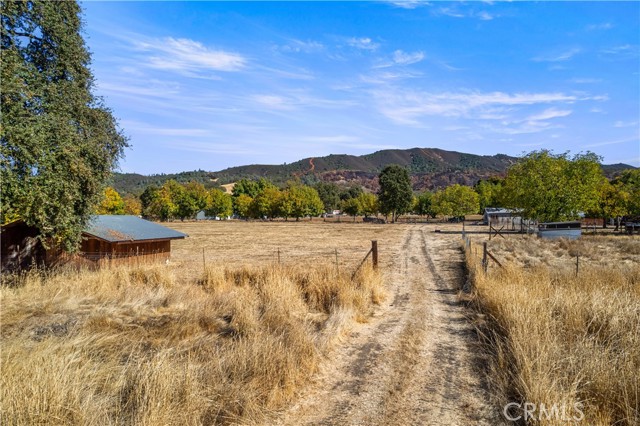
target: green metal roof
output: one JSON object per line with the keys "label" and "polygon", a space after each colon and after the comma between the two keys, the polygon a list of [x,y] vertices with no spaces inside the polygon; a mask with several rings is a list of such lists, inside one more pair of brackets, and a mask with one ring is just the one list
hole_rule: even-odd
{"label": "green metal roof", "polygon": [[97,215],[92,217],[84,233],[85,234],[110,242],[118,242],[171,239],[181,239],[187,237],[188,235],[147,220],[142,219],[136,216],[128,215]]}

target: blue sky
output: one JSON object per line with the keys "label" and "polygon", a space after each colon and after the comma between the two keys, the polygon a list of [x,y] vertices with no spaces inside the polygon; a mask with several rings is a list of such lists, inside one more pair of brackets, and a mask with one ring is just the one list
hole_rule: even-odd
{"label": "blue sky", "polygon": [[640,165],[640,2],[415,2],[83,2],[86,42],[92,53],[97,95],[102,95],[131,141],[120,171],[146,174],[201,169],[213,171],[252,163],[277,164],[331,154],[364,154],[391,148],[433,147],[485,155],[500,153],[513,155],[544,148],[575,153],[590,150],[604,157],[604,162]]}

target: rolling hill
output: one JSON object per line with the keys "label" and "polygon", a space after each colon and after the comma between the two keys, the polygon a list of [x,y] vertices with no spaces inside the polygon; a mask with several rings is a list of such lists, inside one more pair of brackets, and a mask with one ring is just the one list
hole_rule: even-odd
{"label": "rolling hill", "polygon": [[[437,189],[456,183],[473,186],[479,180],[498,175],[503,176],[509,166],[517,162],[518,158],[501,154],[485,156],[431,148],[415,148],[406,150],[383,150],[370,154],[359,156],[340,154],[314,158],[306,158],[293,163],[278,165],[248,165],[229,168],[216,172],[209,172],[201,170],[171,174],[164,174],[147,176],[136,174],[115,174],[111,184],[122,194],[130,193],[138,195],[150,184],[160,185],[171,178],[181,182],[198,181],[209,187],[217,187],[223,184],[231,183],[243,178],[257,178],[264,177],[279,185],[293,178],[298,178],[309,184],[322,181],[350,184],[356,183],[372,190],[378,189],[377,176],[384,167],[390,164],[398,164],[407,168],[411,174],[413,186],[416,191]],[[603,165],[603,170],[609,178],[625,169],[634,167],[624,164]]]}

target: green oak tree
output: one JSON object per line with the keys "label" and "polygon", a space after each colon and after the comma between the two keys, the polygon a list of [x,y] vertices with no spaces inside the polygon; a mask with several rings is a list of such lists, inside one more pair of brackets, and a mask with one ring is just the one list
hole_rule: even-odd
{"label": "green oak tree", "polygon": [[373,215],[375,215],[379,212],[378,200],[375,194],[364,192],[358,196],[357,200],[360,205],[361,210],[361,214],[366,218]]}
{"label": "green oak tree", "polygon": [[342,204],[342,211],[347,214],[353,216],[354,223],[357,215],[361,214],[362,208],[361,204],[358,198],[350,198],[343,201]]}
{"label": "green oak tree", "polygon": [[205,210],[205,215],[213,217],[217,217],[221,219],[225,219],[233,214],[233,201],[232,196],[219,189],[210,189],[208,200]]}
{"label": "green oak tree", "polygon": [[413,196],[409,174],[406,168],[396,165],[389,165],[383,169],[379,176],[379,182],[380,188],[378,194],[378,199],[380,211],[385,215],[392,214],[392,222],[396,221],[398,216],[409,211],[412,205]]}
{"label": "green oak tree", "polygon": [[437,213],[434,209],[433,202],[433,193],[426,191],[417,196],[414,205],[413,210],[415,214],[431,217],[435,217]]}
{"label": "green oak tree", "polygon": [[554,154],[547,150],[532,152],[526,155],[516,164],[509,168],[502,190],[505,207],[521,209],[524,217],[544,222],[570,220],[577,219],[580,213],[595,209],[598,201],[598,188],[602,182],[603,176],[599,157],[590,152],[569,157],[567,153],[561,154]]}
{"label": "green oak tree", "polygon": [[82,37],[81,9],[76,1],[53,2],[44,0],[4,1],[0,3],[2,26],[0,57],[1,68],[0,185],[1,220],[18,217],[39,230],[39,238],[47,245],[52,244],[70,251],[77,250],[82,232],[102,197],[105,184],[127,144],[127,139],[119,128],[109,109],[105,107],[101,99],[93,94],[94,79],[90,69],[90,55]]}
{"label": "green oak tree", "polygon": [[477,213],[479,209],[479,196],[471,187],[454,184],[435,193],[432,200],[433,206],[433,210],[438,214],[454,217],[463,217],[464,215]]}

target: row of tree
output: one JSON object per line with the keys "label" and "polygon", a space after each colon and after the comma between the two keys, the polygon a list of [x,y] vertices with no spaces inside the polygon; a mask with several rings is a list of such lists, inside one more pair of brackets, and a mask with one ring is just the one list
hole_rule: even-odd
{"label": "row of tree", "polygon": [[565,154],[556,155],[546,151],[531,152],[509,170],[506,177],[481,181],[473,188],[456,184],[435,192],[426,192],[416,195],[412,192],[409,174],[405,168],[395,165],[387,166],[379,175],[380,189],[377,194],[366,192],[359,186],[344,186],[323,182],[308,187],[297,181],[289,181],[282,190],[266,179],[253,180],[242,179],[236,183],[230,195],[219,189],[207,189],[199,182],[180,184],[172,180],[159,187],[149,185],[138,200],[131,196],[121,198],[113,188],[107,188],[104,198],[97,211],[101,214],[139,214],[155,220],[192,219],[202,210],[206,216],[222,218],[231,217],[272,219],[278,217],[287,219],[318,216],[338,209],[351,216],[362,215],[366,217],[381,213],[395,221],[399,215],[409,213],[430,216],[460,217],[468,214],[481,213],[486,207],[501,206],[516,209],[525,217],[542,221],[554,221],[576,219],[581,212],[593,217],[608,218],[640,213],[640,173],[638,169],[626,171],[610,182],[602,173],[598,157],[590,153],[577,155],[570,158]]}

